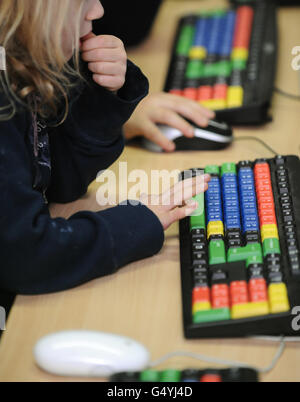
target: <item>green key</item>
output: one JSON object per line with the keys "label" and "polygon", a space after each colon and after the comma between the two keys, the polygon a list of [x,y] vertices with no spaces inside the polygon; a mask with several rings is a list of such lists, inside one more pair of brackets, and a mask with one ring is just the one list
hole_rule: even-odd
{"label": "green key", "polygon": [[206,228],[205,221],[205,217],[204,198],[204,192],[200,193],[194,197],[192,198],[198,202],[198,207],[193,213],[190,218],[190,226],[191,230],[199,228],[201,229],[205,229]]}
{"label": "green key", "polygon": [[190,221],[190,226],[191,230],[196,229],[205,229],[205,218],[204,213],[203,215],[195,216],[191,216]]}
{"label": "green key", "polygon": [[219,175],[219,167],[216,165],[209,165],[205,167],[205,173],[208,174],[212,174]]}
{"label": "green key", "polygon": [[245,70],[247,65],[247,61],[245,60],[241,60],[235,59],[237,60],[233,60],[232,63],[233,70]]}
{"label": "green key", "polygon": [[146,370],[140,373],[140,381],[145,382],[159,382],[160,380],[160,374],[158,371],[152,370]]}
{"label": "green key", "polygon": [[204,311],[200,311],[194,314],[193,317],[193,323],[196,324],[207,322],[211,322],[218,321],[228,320],[231,318],[230,313],[230,309],[228,308],[221,308],[217,309],[213,309]]}
{"label": "green key", "polygon": [[211,240],[209,244],[209,264],[212,265],[226,263],[226,255],[224,241],[222,240]]}
{"label": "green key", "polygon": [[270,239],[265,239],[263,243],[263,250],[264,256],[265,258],[268,254],[272,254],[272,253],[276,254],[280,254],[280,247],[279,240],[276,238],[268,238]]}
{"label": "green key", "polygon": [[247,268],[250,264],[257,263],[261,263],[263,262],[261,245],[258,243],[254,243],[252,244],[248,244],[247,246],[243,247],[231,248],[228,250],[227,259],[228,262],[234,262],[241,261],[245,260],[246,262]]}
{"label": "green key", "polygon": [[257,254],[252,255],[247,258],[246,265],[247,267],[252,264],[262,264],[263,262],[262,255],[261,253],[257,253]]}
{"label": "green key", "polygon": [[214,77],[218,75],[218,64],[216,63],[212,63],[210,64],[204,65],[203,73],[203,77],[207,78],[212,77]]}
{"label": "green key", "polygon": [[169,369],[161,372],[161,377],[160,382],[179,382],[181,377],[181,371],[173,369]]}
{"label": "green key", "polygon": [[186,78],[193,79],[197,79],[202,77],[203,75],[203,64],[201,60],[190,60],[187,67],[186,74]]}
{"label": "green key", "polygon": [[218,63],[218,76],[223,77],[230,77],[232,70],[232,65],[231,61],[229,61],[223,60]]}
{"label": "green key", "polygon": [[177,45],[176,52],[179,56],[180,55],[188,57],[190,49],[191,46],[194,38],[195,28],[193,25],[187,25],[182,28],[182,29]]}
{"label": "green key", "polygon": [[227,173],[231,173],[236,175],[236,165],[233,163],[224,163],[221,168],[221,176],[223,176],[223,174]]}

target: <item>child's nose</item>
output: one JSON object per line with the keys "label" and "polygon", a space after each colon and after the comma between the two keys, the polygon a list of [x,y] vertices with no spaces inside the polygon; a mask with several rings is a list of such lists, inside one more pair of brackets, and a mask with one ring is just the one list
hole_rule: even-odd
{"label": "child's nose", "polygon": [[95,20],[102,18],[104,14],[104,10],[102,5],[100,1],[98,0],[93,0],[93,4],[91,4],[91,6],[86,16],[86,20],[92,21]]}

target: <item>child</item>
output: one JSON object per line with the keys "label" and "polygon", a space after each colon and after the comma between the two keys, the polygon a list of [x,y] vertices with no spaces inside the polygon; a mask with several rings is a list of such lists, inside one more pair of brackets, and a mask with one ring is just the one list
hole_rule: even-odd
{"label": "child", "polygon": [[[59,291],[73,287],[98,277],[112,273],[122,266],[136,260],[154,255],[161,249],[164,238],[163,229],[197,209],[197,202],[190,203],[181,190],[183,186],[190,190],[191,196],[195,195],[199,184],[203,182],[206,190],[209,176],[187,180],[176,185],[160,197],[159,205],[151,205],[150,198],[145,196],[138,205],[122,205],[100,212],[81,211],[67,219],[51,219],[47,203],[56,202],[63,203],[75,200],[82,196],[99,171],[108,168],[120,155],[124,147],[121,129],[143,97],[147,94],[148,82],[137,67],[128,61],[122,42],[114,36],[95,36],[92,32],[92,20],[103,17],[103,9],[98,0],[0,0],[0,43],[6,50],[6,70],[1,72],[0,115],[0,250],[1,259],[0,288],[13,293],[38,294]],[[167,205],[162,202],[169,195],[172,201]],[[79,47],[83,63],[79,68]],[[73,64],[67,61],[75,54]]]}

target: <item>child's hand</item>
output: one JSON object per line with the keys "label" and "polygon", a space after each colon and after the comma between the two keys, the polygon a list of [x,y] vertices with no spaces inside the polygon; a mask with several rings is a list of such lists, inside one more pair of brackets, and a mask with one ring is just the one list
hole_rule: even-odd
{"label": "child's hand", "polygon": [[149,196],[144,194],[140,197],[140,201],[144,204],[157,216],[165,231],[173,223],[190,215],[198,208],[197,202],[191,200],[191,198],[198,194],[207,190],[210,179],[210,175],[204,174],[206,175],[199,176],[181,181],[164,193],[158,196]]}
{"label": "child's hand", "polygon": [[124,86],[127,67],[127,55],[122,41],[116,37],[108,35],[103,35],[97,36],[91,33],[81,39],[81,43],[82,59],[88,63],[88,68],[93,74],[93,78],[96,83],[112,92],[116,92]]}
{"label": "child's hand", "polygon": [[215,118],[215,113],[201,106],[199,103],[189,99],[161,92],[147,96],[138,106],[128,122],[125,124],[124,129],[126,138],[130,139],[136,136],[141,135],[162,147],[166,151],[175,151],[175,145],[172,141],[168,140],[159,129],[156,124],[164,124],[179,129],[186,137],[194,137],[193,127],[182,118],[184,117],[194,122],[201,127],[206,127],[210,119]]}

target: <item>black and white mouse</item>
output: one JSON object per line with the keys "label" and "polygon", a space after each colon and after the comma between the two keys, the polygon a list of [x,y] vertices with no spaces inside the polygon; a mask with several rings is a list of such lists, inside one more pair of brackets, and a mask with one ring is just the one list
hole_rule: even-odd
{"label": "black and white mouse", "polygon": [[[193,138],[189,138],[183,135],[178,129],[164,125],[157,125],[167,138],[175,143],[176,147],[176,151],[185,151],[194,150],[211,151],[224,149],[232,143],[233,139],[233,129],[226,123],[213,120],[210,120],[208,126],[204,128],[195,125],[190,122],[195,128],[195,134]],[[142,144],[147,150],[154,152],[163,152],[163,149],[158,145],[143,137]]]}

